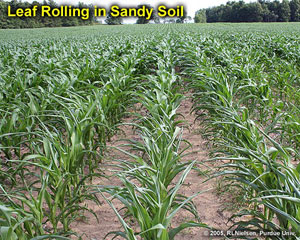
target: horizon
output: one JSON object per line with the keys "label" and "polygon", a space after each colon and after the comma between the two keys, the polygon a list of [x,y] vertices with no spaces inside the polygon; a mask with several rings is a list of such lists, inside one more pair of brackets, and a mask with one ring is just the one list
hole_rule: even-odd
{"label": "horizon", "polygon": [[[158,0],[148,0],[144,1],[136,0],[127,0],[124,5],[124,1],[118,0],[120,1],[107,1],[104,3],[99,0],[95,0],[91,1],[87,0],[76,1],[66,0],[54,0],[57,4],[62,5],[75,5],[81,2],[85,4],[90,4],[95,5],[109,9],[113,5],[118,5],[121,7],[136,7],[139,5],[148,4],[155,8],[160,5],[164,5],[172,7],[172,6],[183,5],[187,13],[187,16],[194,18],[196,12],[200,9],[212,7],[221,5],[226,4],[229,0],[217,0],[196,2],[191,0],[179,1],[174,2],[170,0],[164,0],[166,1]],[[136,22],[137,16],[132,18],[123,18],[123,24],[132,24]],[[27,2],[32,3],[30,2],[36,1],[42,3],[44,0],[21,0],[21,2]],[[98,20],[104,23],[105,17],[99,17]],[[245,3],[256,2],[252,0],[244,0]],[[11,2],[6,0],[5,0],[7,2]],[[238,1],[233,1],[236,2]]]}

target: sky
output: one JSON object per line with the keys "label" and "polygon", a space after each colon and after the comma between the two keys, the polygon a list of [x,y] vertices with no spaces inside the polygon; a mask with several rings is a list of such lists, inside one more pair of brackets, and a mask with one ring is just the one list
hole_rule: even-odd
{"label": "sky", "polygon": [[[70,0],[55,0],[56,3],[61,4],[70,5],[74,5],[78,3],[79,1],[87,4],[91,4],[95,5],[109,9],[111,5],[118,5],[121,7],[136,7],[141,4],[149,4],[155,8],[160,5],[165,5],[169,7],[180,5],[183,5],[188,14],[188,16],[194,17],[196,11],[202,8],[206,8],[223,4],[227,4],[225,3],[229,0],[204,0],[206,1],[200,0],[184,0],[180,1],[164,0],[118,0],[120,1],[114,0],[115,1],[109,0],[104,1],[102,0],[78,0],[74,1]],[[126,19],[123,23],[132,23],[136,21],[135,19]],[[246,2],[251,2],[251,0],[243,0]]]}

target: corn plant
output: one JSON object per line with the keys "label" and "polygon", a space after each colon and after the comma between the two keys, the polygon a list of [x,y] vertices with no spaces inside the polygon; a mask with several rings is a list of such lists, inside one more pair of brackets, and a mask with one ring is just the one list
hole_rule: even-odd
{"label": "corn plant", "polygon": [[[182,230],[189,227],[208,227],[207,225],[200,222],[196,208],[191,200],[200,193],[198,193],[190,197],[184,196],[178,193],[187,175],[192,169],[194,162],[180,162],[186,148],[180,149],[182,139],[181,134],[181,130],[178,126],[181,122],[178,118],[177,110],[183,97],[182,95],[178,94],[175,86],[177,77],[174,72],[168,73],[164,68],[165,65],[160,65],[156,77],[149,78],[149,90],[144,89],[144,94],[136,94],[141,104],[147,111],[146,115],[138,115],[138,120],[136,124],[133,124],[142,141],[136,141],[130,140],[126,146],[136,151],[136,155],[121,149],[119,149],[132,158],[133,162],[126,161],[121,163],[121,172],[117,175],[123,183],[124,187],[111,187],[99,186],[97,191],[109,193],[112,197],[112,199],[117,198],[123,203],[127,211],[126,215],[131,216],[137,221],[140,231],[136,232],[130,227],[116,210],[113,205],[110,199],[105,198],[108,203],[112,206],[124,228],[124,232],[113,232],[109,233],[129,239],[136,239],[137,235],[145,239],[173,239]],[[171,228],[171,223],[174,216],[180,209],[184,209],[192,213],[199,222],[190,221],[182,224],[175,228]],[[174,187],[170,186],[177,175],[181,175],[177,181]]]}
{"label": "corn plant", "polygon": [[26,212],[22,209],[14,209],[1,204],[0,207],[0,220],[1,224],[0,229],[0,240],[25,240],[29,239],[33,240],[44,239],[61,239],[68,240],[69,238],[54,234],[46,234],[40,235],[34,238],[35,234],[33,226],[39,224],[35,220],[34,216]]}
{"label": "corn plant", "polygon": [[[291,231],[295,234],[295,238],[299,236],[299,228],[298,203],[299,197],[298,193],[299,167],[292,164],[293,157],[298,157],[299,153],[291,148],[282,146],[262,130],[263,119],[268,119],[270,115],[267,111],[271,106],[273,100],[271,94],[271,85],[267,83],[255,83],[249,79],[238,80],[236,75],[230,78],[227,73],[229,66],[225,64],[214,66],[207,57],[191,53],[191,57],[187,63],[185,73],[190,80],[190,86],[194,91],[194,111],[209,124],[205,129],[205,134],[215,143],[213,152],[217,157],[213,160],[230,160],[230,162],[219,166],[220,172],[214,176],[226,176],[225,179],[241,188],[252,205],[252,209],[241,211],[237,216],[252,215],[253,219],[246,221],[238,221],[233,227],[239,230],[260,231],[260,230]],[[272,124],[265,128],[269,133],[276,129],[281,128],[276,125],[281,117],[275,114],[271,120]],[[291,237],[280,236],[280,240]],[[262,205],[263,213],[259,213]],[[278,219],[278,224],[273,222]]]}

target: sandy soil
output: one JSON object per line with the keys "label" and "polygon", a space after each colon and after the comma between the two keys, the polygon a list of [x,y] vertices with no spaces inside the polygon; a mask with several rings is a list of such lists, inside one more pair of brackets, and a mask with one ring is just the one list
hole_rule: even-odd
{"label": "sandy soil", "polygon": [[[203,184],[206,177],[198,173],[200,171],[192,170],[188,176],[184,185],[180,191],[185,195],[190,196],[199,191],[207,191],[195,197],[193,201],[195,204],[202,222],[207,224],[212,227],[225,230],[229,227],[226,224],[231,213],[224,210],[224,205],[221,199],[217,196],[215,191],[216,185],[216,180],[211,180]],[[99,219],[99,224],[91,214],[86,213],[84,220],[80,219],[72,224],[72,229],[82,235],[82,239],[93,240],[98,240],[103,239],[108,232],[122,230],[122,228],[116,216],[113,211],[100,195],[98,196],[103,205],[99,206],[93,203],[87,203],[88,206],[95,211]],[[208,150],[204,141],[201,137],[199,131],[201,127],[198,122],[194,123],[195,116],[189,112],[193,103],[188,99],[184,99],[178,112],[184,116],[186,121],[186,126],[183,131],[183,139],[187,140],[192,144],[192,148],[188,150],[191,154],[182,161],[191,160],[195,160],[202,162],[208,159]],[[177,235],[176,239],[183,240],[214,239],[207,236],[208,231],[206,229],[194,228],[189,228]],[[128,159],[125,155],[116,150],[108,151],[103,164],[99,167],[105,170],[105,174],[112,175],[113,167],[108,164],[115,164],[112,159]],[[121,126],[125,133],[116,135],[110,144],[112,146],[117,146],[122,143],[121,139],[125,137],[131,139],[138,139],[131,128],[127,126]],[[181,211],[175,217],[172,226],[178,226],[182,221],[194,220],[191,214]],[[109,179],[98,179],[94,180],[93,184],[108,185],[117,185],[121,183],[115,178]],[[122,204],[114,200],[114,206],[118,209],[122,208]],[[201,164],[196,165],[204,172],[207,168]],[[124,122],[131,122],[132,118],[127,118]],[[112,235],[106,239],[112,239]]]}

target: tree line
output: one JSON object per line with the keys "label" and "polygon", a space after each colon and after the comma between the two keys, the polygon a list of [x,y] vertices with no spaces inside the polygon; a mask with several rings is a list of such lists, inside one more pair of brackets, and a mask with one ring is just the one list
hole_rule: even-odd
{"label": "tree line", "polygon": [[[246,3],[242,1],[230,1],[225,4],[218,6],[205,9],[201,9],[196,12],[194,20],[196,23],[213,22],[300,22],[300,0],[284,0],[280,1],[260,0],[256,2]],[[97,22],[97,20],[92,13],[93,9],[93,5],[91,4],[78,3],[75,7],[90,9],[90,16],[88,20],[84,20],[79,17],[43,17],[37,12],[37,17],[8,17],[7,12],[8,6],[11,6],[12,12],[15,12],[17,8],[32,8],[35,4],[39,7],[46,5],[55,8],[60,6],[53,0],[46,0],[42,3],[34,1],[32,3],[15,0],[8,1],[0,0],[0,28],[25,28],[48,27],[74,26],[85,25],[89,25]],[[147,24],[151,20],[155,23],[183,23],[190,20],[190,17],[184,11],[184,16],[176,19],[159,19],[155,11],[151,19],[139,17],[136,22],[138,24]],[[122,18],[113,18],[109,12],[105,21],[107,24],[112,25],[122,24],[123,20]],[[150,4],[145,7],[151,8]]]}
{"label": "tree line", "polygon": [[[90,11],[89,18],[88,20],[84,20],[79,17],[42,17],[38,10],[36,17],[8,17],[8,6],[10,6],[13,13],[19,8],[28,8],[32,9],[36,4],[39,10],[41,6],[49,6],[52,8],[56,8],[60,6],[53,0],[44,0],[42,3],[35,1],[31,3],[27,2],[23,2],[19,0],[12,0],[9,2],[2,0],[0,0],[0,29],[15,28],[28,28],[51,27],[65,27],[72,26],[89,25],[93,24],[97,22],[97,18],[93,15],[93,5],[91,4],[87,5],[83,3],[79,3],[73,7],[84,8],[88,8]],[[143,17],[138,17],[136,23],[137,24],[146,24],[152,21],[157,24],[162,22],[163,23],[183,23],[187,20],[191,20],[191,17],[187,16],[186,10],[184,12],[184,16],[174,19],[160,19],[155,10],[150,20]],[[109,11],[107,17],[104,22],[109,25],[118,25],[123,23],[123,18],[119,17],[112,17]],[[153,8],[148,4],[144,5],[148,8]],[[138,5],[137,8],[141,7],[143,5]]]}
{"label": "tree line", "polygon": [[93,5],[87,5],[83,3],[79,3],[74,7],[83,8],[89,8],[90,12],[90,16],[88,20],[84,20],[79,17],[43,17],[37,12],[37,17],[8,17],[7,10],[9,5],[11,8],[11,12],[15,12],[17,8],[31,8],[36,5],[40,8],[43,4],[44,7],[46,5],[52,8],[56,8],[60,6],[52,0],[45,1],[42,3],[35,1],[31,3],[27,2],[22,2],[17,0],[13,0],[9,2],[4,1],[0,0],[0,29],[13,28],[27,28],[50,27],[64,27],[73,26],[88,25],[92,24],[96,22],[96,18],[91,14],[93,10]]}
{"label": "tree line", "polygon": [[280,0],[271,1],[263,0],[259,0],[256,2],[246,3],[243,1],[233,2],[235,1],[230,1],[225,4],[215,7],[205,9],[201,9],[196,12],[194,20],[196,23],[207,22],[211,23],[212,22],[300,22],[300,0],[292,0],[290,1],[286,0],[278,1]]}

